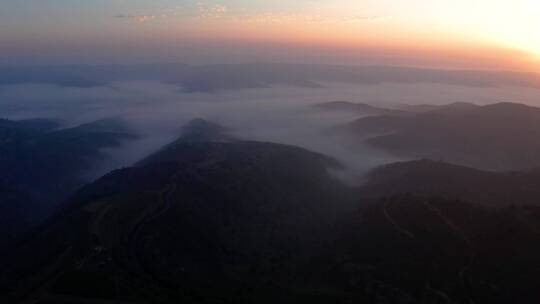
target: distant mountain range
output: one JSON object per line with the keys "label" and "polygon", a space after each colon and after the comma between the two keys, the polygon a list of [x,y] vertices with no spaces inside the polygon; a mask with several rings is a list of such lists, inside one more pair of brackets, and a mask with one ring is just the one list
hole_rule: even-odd
{"label": "distant mountain range", "polygon": [[407,115],[411,113],[399,110],[389,109],[378,107],[373,106],[365,103],[356,103],[345,101],[333,101],[324,103],[316,104],[313,107],[317,109],[328,111],[334,111],[354,113],[366,115],[378,115],[376,116],[385,115]]}
{"label": "distant mountain range", "polygon": [[540,167],[540,143],[537,139],[540,135],[540,109],[520,104],[510,103],[501,103],[483,106],[462,103],[439,107],[433,110],[410,116],[378,116],[362,118],[336,129],[362,140],[369,136],[367,142],[375,147],[391,153],[402,158],[442,160],[446,162],[489,170],[523,170]]}
{"label": "distant mountain range", "polygon": [[475,104],[471,103],[463,102],[457,102],[453,103],[441,105],[423,104],[400,104],[397,108],[403,111],[417,113],[423,113],[438,110],[445,110],[471,109],[479,106]]}
{"label": "distant mountain range", "polygon": [[312,88],[321,87],[326,82],[354,84],[403,83],[433,83],[482,87],[505,85],[509,86],[540,87],[539,74],[507,71],[490,71],[427,69],[404,67],[378,66],[350,66],[283,64],[268,63],[252,64],[190,65],[172,63],[168,64],[89,66],[68,66],[0,67],[0,85],[25,84],[31,83],[56,85],[70,87],[84,87],[109,86],[118,81],[147,80],[178,84],[184,92],[213,92],[227,90],[270,87],[277,85],[288,85]]}

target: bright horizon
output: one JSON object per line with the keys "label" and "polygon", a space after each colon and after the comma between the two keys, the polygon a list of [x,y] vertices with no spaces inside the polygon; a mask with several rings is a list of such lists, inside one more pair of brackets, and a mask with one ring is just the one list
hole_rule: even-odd
{"label": "bright horizon", "polygon": [[0,64],[39,64],[179,62],[193,63],[252,62],[283,62],[349,64],[381,64],[447,68],[511,69],[536,72],[540,70],[540,2],[531,0],[476,0],[439,1],[416,0],[405,1],[375,0],[364,1],[344,0],[263,1],[259,0],[186,1],[98,0],[92,1],[70,0],[31,1],[3,3],[0,13]]}

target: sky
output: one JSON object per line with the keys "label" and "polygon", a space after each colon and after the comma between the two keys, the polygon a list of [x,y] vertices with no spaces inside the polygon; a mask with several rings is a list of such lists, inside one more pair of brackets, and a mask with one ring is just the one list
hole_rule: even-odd
{"label": "sky", "polygon": [[151,0],[0,0],[0,65],[145,63],[152,62],[218,63],[231,62],[288,62],[350,64],[378,64],[459,68],[505,69],[535,71],[540,70],[540,1],[530,0],[315,0]]}

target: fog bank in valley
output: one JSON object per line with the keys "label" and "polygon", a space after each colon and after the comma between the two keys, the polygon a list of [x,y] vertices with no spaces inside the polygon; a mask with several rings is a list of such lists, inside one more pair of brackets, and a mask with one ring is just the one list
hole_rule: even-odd
{"label": "fog bank in valley", "polygon": [[324,130],[329,127],[348,122],[361,117],[359,113],[325,112],[312,109],[314,104],[338,100],[367,103],[375,106],[396,107],[402,104],[444,104],[456,102],[469,102],[480,104],[508,101],[538,105],[539,89],[531,87],[482,87],[429,83],[401,83],[359,84],[325,83],[316,87],[278,85],[266,88],[236,89],[213,92],[187,92],[177,85],[166,82],[133,80],[129,81],[116,81],[107,85],[83,87],[63,86],[47,84],[22,84],[4,85],[0,87],[0,112],[2,117],[10,119],[51,118],[62,120],[67,127],[104,118],[116,117],[124,119],[140,138],[121,147],[106,151],[109,158],[88,174],[94,178],[112,169],[130,165],[158,149],[179,136],[183,125],[193,118],[202,118],[227,126],[238,138],[296,145],[332,156],[341,161],[348,169],[340,174],[360,180],[363,173],[377,165],[399,160],[367,146],[344,142],[343,139],[325,135]]}

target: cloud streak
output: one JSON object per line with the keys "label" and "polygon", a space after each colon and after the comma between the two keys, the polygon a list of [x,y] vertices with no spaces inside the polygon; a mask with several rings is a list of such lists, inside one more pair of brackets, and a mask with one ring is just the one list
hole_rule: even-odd
{"label": "cloud streak", "polygon": [[164,16],[152,15],[117,15],[113,16],[116,18],[125,19],[131,20],[139,23],[143,23],[155,20],[156,19]]}
{"label": "cloud streak", "polygon": [[345,24],[379,22],[390,20],[391,16],[382,16],[367,14],[346,14],[337,16],[324,13],[322,10],[308,11],[274,11],[270,10],[262,11],[255,11],[242,7],[232,7],[222,4],[207,4],[198,1],[194,7],[184,7],[173,9],[169,9],[163,12],[152,14],[118,14],[113,17],[130,20],[140,23],[145,23],[161,19],[172,19],[189,20],[201,22],[207,21],[235,23],[280,24],[293,23],[316,24]]}

